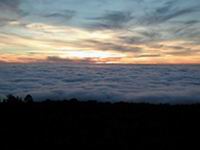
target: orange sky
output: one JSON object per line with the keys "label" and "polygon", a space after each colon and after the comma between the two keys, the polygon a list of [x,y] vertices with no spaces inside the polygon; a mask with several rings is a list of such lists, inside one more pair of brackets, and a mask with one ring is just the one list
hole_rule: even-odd
{"label": "orange sky", "polygon": [[[200,47],[198,44],[194,44],[190,42],[182,40],[174,40],[150,42],[147,43],[127,44],[117,38],[121,31],[103,31],[91,32],[84,30],[73,28],[55,26],[51,26],[42,24],[36,28],[36,25],[30,25],[26,31],[35,34],[36,30],[38,33],[42,27],[41,35],[42,36],[34,37],[28,37],[13,35],[8,35],[0,33],[0,61],[7,62],[23,63],[27,63],[41,61],[49,61],[48,58],[53,56],[58,58],[62,60],[81,60],[85,61],[89,60],[94,63],[106,63],[139,64],[180,64],[185,63],[187,64],[200,63],[200,52],[198,51]],[[44,30],[49,32],[43,34]],[[65,37],[65,35],[72,35],[69,37]],[[49,35],[54,33],[54,37]],[[127,37],[129,33],[125,33]]]}

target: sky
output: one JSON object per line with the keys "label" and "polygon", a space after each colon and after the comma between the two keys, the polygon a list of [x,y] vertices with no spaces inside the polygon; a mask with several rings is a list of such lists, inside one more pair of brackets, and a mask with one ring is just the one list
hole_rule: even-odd
{"label": "sky", "polygon": [[0,63],[22,63],[45,62],[78,62],[82,63],[129,64],[200,64],[200,1],[198,0],[105,0],[21,0],[0,0]]}

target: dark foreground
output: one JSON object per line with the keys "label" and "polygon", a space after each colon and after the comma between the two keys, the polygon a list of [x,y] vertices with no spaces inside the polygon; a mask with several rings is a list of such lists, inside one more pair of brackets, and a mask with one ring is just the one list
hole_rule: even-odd
{"label": "dark foreground", "polygon": [[137,104],[115,103],[117,104],[104,103],[67,101],[59,102],[49,102],[37,103],[17,103],[13,104],[5,103],[0,103],[0,149],[33,149],[31,148],[39,149],[43,148],[44,149],[52,148],[57,149],[74,149],[78,147],[84,148],[101,149],[113,148],[124,149],[145,149],[156,148],[161,150],[164,149],[179,149],[182,147],[193,149],[192,146],[198,146],[200,134],[200,105],[184,105],[180,106],[160,105]]}

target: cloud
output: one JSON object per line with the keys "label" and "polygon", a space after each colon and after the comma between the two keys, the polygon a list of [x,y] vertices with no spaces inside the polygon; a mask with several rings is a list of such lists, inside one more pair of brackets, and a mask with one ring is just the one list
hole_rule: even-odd
{"label": "cloud", "polygon": [[[157,66],[149,65],[100,65],[63,63],[49,63],[22,64],[0,64],[0,94],[2,97],[8,94],[12,94],[22,96],[29,94],[33,95],[35,100],[44,100],[48,98],[58,100],[74,98],[77,98],[81,100],[88,100],[109,101],[114,102],[119,101],[140,102],[163,103],[188,103],[199,102],[200,96],[199,97],[200,88],[199,90],[200,82],[200,71],[199,66],[185,65],[187,66],[179,65],[170,66],[164,65],[155,65]],[[48,58],[57,62],[58,58],[52,58]]]}
{"label": "cloud", "polygon": [[138,45],[143,44],[147,44],[153,42],[158,42],[162,40],[164,40],[163,35],[159,32],[156,30],[155,31],[151,29],[147,30],[146,29],[144,30],[139,31],[135,30],[137,31],[131,31],[133,32],[131,36],[131,34],[123,36],[119,36],[119,38],[118,36],[119,40],[123,41],[124,43]]}
{"label": "cloud", "polygon": [[153,25],[158,24],[165,23],[165,22],[175,18],[190,14],[197,12],[199,12],[199,10],[200,6],[197,5],[185,7],[176,7],[177,4],[176,1],[172,1],[168,2],[164,3],[166,4],[159,6],[161,7],[156,8],[155,11],[149,12],[147,12],[151,14],[145,14],[147,15],[140,19],[141,24],[142,23],[144,23],[148,25]]}
{"label": "cloud", "polygon": [[[183,1],[179,0],[164,0],[160,1],[154,0],[124,0],[126,1],[118,0],[114,2],[106,0],[86,0],[83,6],[81,0],[60,0],[56,1],[46,0],[0,0],[0,45],[1,53],[13,54],[20,54],[29,56],[32,50],[39,52],[45,58],[50,55],[58,57],[65,53],[60,53],[60,49],[64,49],[97,51],[105,56],[105,51],[110,53],[115,52],[119,55],[114,58],[107,57],[107,60],[124,62],[135,63],[135,60],[142,60],[142,57],[146,57],[146,60],[155,62],[158,57],[152,57],[156,54],[161,54],[160,62],[165,61],[166,63],[174,61],[175,57],[181,56],[175,61],[186,60],[188,64],[193,60],[198,61],[199,55],[198,48],[199,50],[200,36],[199,21],[198,17],[200,4],[198,0]],[[177,41],[194,42],[191,46],[183,45],[183,49],[168,47],[167,42],[174,42],[173,46],[181,46]],[[165,42],[164,47],[151,47],[151,45],[159,45],[160,42]],[[164,59],[167,54],[171,58]],[[96,55],[92,54],[93,58]],[[83,53],[79,53],[81,56]]]}
{"label": "cloud", "polygon": [[136,58],[142,58],[155,57],[161,57],[161,55],[159,54],[145,54],[141,55],[137,55]]}
{"label": "cloud", "polygon": [[5,10],[6,9],[10,9],[8,10],[14,11],[18,10],[18,6],[20,2],[20,0],[1,0],[0,3],[0,8]]}
{"label": "cloud", "polygon": [[192,20],[188,21],[185,21],[184,23],[185,25],[189,25],[192,26],[190,25],[198,24],[200,21],[198,20]]}
{"label": "cloud", "polygon": [[59,19],[59,18],[67,20],[69,20],[73,18],[75,16],[76,12],[71,10],[64,10],[66,11],[51,13],[43,16],[49,18],[54,18]]}
{"label": "cloud", "polygon": [[0,27],[2,27],[8,24],[8,22],[15,21],[12,19],[4,18],[0,18]]}
{"label": "cloud", "polygon": [[19,0],[1,0],[0,3],[0,26],[4,26],[8,24],[10,22],[15,21],[27,15],[27,13],[23,12],[20,8],[19,6],[21,1]]}
{"label": "cloud", "polygon": [[62,58],[55,56],[48,56],[46,60],[43,61],[46,62],[58,63],[62,63],[77,64],[91,64],[96,62],[91,58],[85,58],[77,60],[76,58],[76,60],[67,58]]}
{"label": "cloud", "polygon": [[139,31],[138,34],[140,34],[143,38],[147,38],[152,40],[153,39],[160,39],[161,38],[161,34],[158,32],[150,30],[146,31]]}
{"label": "cloud", "polygon": [[197,54],[199,52],[198,50],[194,50],[191,48],[183,46],[178,45],[176,46],[159,45],[158,45],[154,46],[155,49],[157,47],[162,48],[163,52],[163,54],[165,54],[175,56],[188,56]]}
{"label": "cloud", "polygon": [[42,16],[41,20],[50,24],[64,25],[68,23],[76,16],[76,11],[70,10],[62,10],[64,11],[53,12],[49,12],[46,14],[40,16]]}
{"label": "cloud", "polygon": [[137,44],[135,45],[140,44],[144,42],[144,39],[143,38],[139,36],[134,36],[136,35],[132,36],[128,35],[126,36],[120,36],[118,37],[119,39],[120,40],[124,42],[124,43],[131,44]]}
{"label": "cloud", "polygon": [[194,54],[198,52],[196,51],[192,51],[192,50],[188,48],[189,49],[179,50],[173,50],[169,52],[164,53],[170,55],[175,56],[187,56],[194,55]]}
{"label": "cloud", "polygon": [[96,47],[98,49],[103,51],[108,50],[119,51],[124,52],[128,52],[137,53],[142,51],[142,49],[140,47],[129,45],[126,44],[108,41],[108,42],[103,41],[91,40],[86,40],[83,42],[87,44],[85,45],[92,45]]}
{"label": "cloud", "polygon": [[94,21],[94,22],[90,27],[94,28],[95,29],[120,29],[127,25],[127,23],[129,23],[133,18],[132,14],[131,13],[131,12],[115,11],[109,11],[107,12],[101,16],[99,17],[91,18],[90,20]]}

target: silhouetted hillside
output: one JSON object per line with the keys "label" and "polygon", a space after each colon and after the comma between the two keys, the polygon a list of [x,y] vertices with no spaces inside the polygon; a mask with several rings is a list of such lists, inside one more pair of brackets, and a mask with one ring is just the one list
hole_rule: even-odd
{"label": "silhouetted hillside", "polygon": [[22,148],[28,149],[33,148],[38,149],[42,148],[47,149],[49,148],[60,149],[64,147],[65,149],[72,148],[74,149],[78,147],[85,148],[100,149],[104,148],[135,149],[148,149],[152,148],[165,149],[180,149],[181,146],[192,148],[193,145],[198,145],[200,130],[200,105],[175,105],[177,106],[163,105],[137,104],[119,103],[112,104],[110,103],[99,103],[95,101],[79,102],[75,99],[59,102],[49,100],[44,102],[33,102],[32,97],[28,96],[25,101],[15,102],[11,96],[13,102],[5,101],[0,104],[0,137],[1,135],[0,145],[1,149],[8,148],[13,148],[17,149]]}

